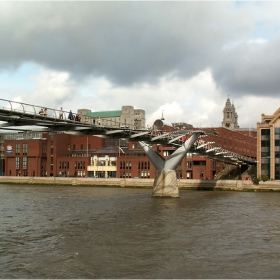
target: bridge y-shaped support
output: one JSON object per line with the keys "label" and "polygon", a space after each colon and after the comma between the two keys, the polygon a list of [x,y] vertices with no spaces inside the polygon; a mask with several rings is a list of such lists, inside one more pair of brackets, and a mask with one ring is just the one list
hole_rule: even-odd
{"label": "bridge y-shaped support", "polygon": [[171,155],[166,160],[159,154],[150,146],[145,143],[146,142],[139,141],[139,143],[149,158],[156,169],[156,176],[154,180],[153,188],[153,192],[152,197],[179,197],[179,193],[176,173],[176,169],[188,152],[191,148],[194,143],[201,134],[200,132],[194,132],[194,134],[179,148]]}

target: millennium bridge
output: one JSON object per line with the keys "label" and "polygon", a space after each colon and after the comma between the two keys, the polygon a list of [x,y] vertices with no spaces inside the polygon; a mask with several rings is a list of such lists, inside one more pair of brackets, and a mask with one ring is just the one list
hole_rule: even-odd
{"label": "millennium bridge", "polygon": [[[68,119],[69,112],[59,110],[10,100],[0,99],[0,132],[9,131],[27,132],[31,131],[42,132],[61,132],[78,135],[99,135],[112,138],[124,138],[130,141],[138,141],[145,152],[156,169],[156,175],[153,187],[153,197],[179,197],[178,184],[177,185],[176,169],[187,153],[194,153],[206,157],[222,161],[227,163],[241,165],[256,165],[256,159],[224,149],[215,143],[213,136],[216,134],[215,130],[209,129],[168,130],[162,129],[159,133],[158,129],[153,129],[129,127],[123,124],[119,123],[117,128],[115,123],[113,126],[105,126],[100,123],[82,122],[80,120]],[[165,159],[152,148],[154,144],[171,147],[175,150],[169,157]],[[42,115],[40,111],[42,107],[45,109],[46,113]]]}

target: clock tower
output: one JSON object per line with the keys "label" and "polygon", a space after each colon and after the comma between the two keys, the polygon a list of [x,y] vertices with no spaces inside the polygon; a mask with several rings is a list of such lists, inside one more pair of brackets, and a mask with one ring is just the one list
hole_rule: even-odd
{"label": "clock tower", "polygon": [[229,96],[228,96],[223,112],[223,116],[222,127],[224,127],[233,130],[239,128],[238,123],[238,116],[235,109],[233,102],[231,103]]}

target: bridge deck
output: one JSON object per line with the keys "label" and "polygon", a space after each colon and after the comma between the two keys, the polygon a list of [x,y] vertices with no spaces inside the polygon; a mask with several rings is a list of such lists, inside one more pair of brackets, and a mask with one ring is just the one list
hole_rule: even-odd
{"label": "bridge deck", "polygon": [[[79,135],[104,135],[113,138],[125,138],[131,141],[143,141],[149,144],[157,144],[165,146],[169,146],[175,148],[181,147],[183,143],[182,136],[190,137],[196,130],[188,130],[163,132],[159,136],[156,131],[144,129],[136,129],[132,127],[122,127],[121,123],[112,127],[108,126],[98,125],[90,123],[84,123],[77,121],[68,119],[68,112],[63,111],[63,118],[59,118],[59,110],[35,105],[2,99],[0,99],[0,121],[3,121],[0,125],[0,130],[36,131],[41,132],[63,132]],[[207,141],[207,135],[212,134],[212,131],[208,131],[198,130],[201,134],[199,138],[194,144],[190,152],[196,153],[202,156],[211,158],[235,164],[256,164],[256,159],[226,150],[218,146],[212,141]],[[39,114],[41,108],[47,108],[47,115],[44,116]],[[205,140],[201,138],[206,137]]]}

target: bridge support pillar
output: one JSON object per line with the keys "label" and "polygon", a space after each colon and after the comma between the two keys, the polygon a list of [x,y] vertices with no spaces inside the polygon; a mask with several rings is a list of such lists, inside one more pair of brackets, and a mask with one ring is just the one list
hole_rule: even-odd
{"label": "bridge support pillar", "polygon": [[153,188],[153,192],[152,196],[155,197],[172,197],[174,198],[179,197],[179,192],[177,179],[175,170],[166,171],[164,170],[161,171],[157,170],[156,172],[156,176],[154,180]]}
{"label": "bridge support pillar", "polygon": [[192,136],[180,147],[171,155],[166,159],[165,159],[159,154],[150,146],[144,142],[140,141],[139,143],[145,152],[156,169],[156,176],[154,180],[153,188],[153,192],[152,197],[179,197],[179,192],[177,178],[176,173],[176,169],[181,162],[184,157],[191,148],[194,143],[201,134],[201,132],[194,132]]}

